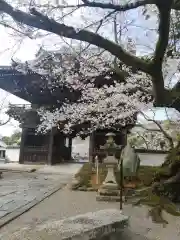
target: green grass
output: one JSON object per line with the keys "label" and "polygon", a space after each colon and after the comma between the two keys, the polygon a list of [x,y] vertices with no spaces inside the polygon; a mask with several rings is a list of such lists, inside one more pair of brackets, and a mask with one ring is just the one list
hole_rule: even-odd
{"label": "green grass", "polygon": [[[138,205],[139,204],[143,204],[148,206],[152,208],[149,211],[149,215],[152,219],[154,222],[158,223],[167,224],[167,222],[162,216],[162,210],[164,210],[170,214],[176,216],[180,216],[180,213],[176,210],[176,205],[167,199],[163,197],[159,197],[156,195],[152,193],[152,191],[151,187],[149,188],[144,188],[152,185],[155,175],[162,172],[166,173],[165,168],[155,166],[140,166],[137,175],[138,182],[137,189],[141,189],[142,187],[142,190],[138,191],[136,196],[135,197],[136,201],[134,204]],[[92,176],[96,171],[92,163],[85,163],[75,177],[80,180],[79,181],[79,187],[92,187],[90,181]],[[106,176],[107,170],[105,164],[100,164],[99,166],[99,170],[100,182],[103,182]],[[120,179],[120,177],[119,170],[115,169],[115,173],[117,180],[118,183]]]}
{"label": "green grass", "polygon": [[[159,172],[160,171],[160,167],[144,166],[140,166],[140,167],[137,174],[137,180],[139,180],[138,189],[139,187],[150,186],[155,175],[155,173]],[[90,184],[91,176],[96,173],[96,169],[94,167],[92,163],[85,163],[80,170],[75,176],[78,180],[79,178],[80,186],[85,186],[90,187]],[[105,178],[107,173],[107,169],[105,165],[106,164],[99,164],[99,172],[100,182],[104,182],[103,181]],[[118,184],[120,181],[120,174],[118,169],[115,169],[115,173]]]}
{"label": "green grass", "polygon": [[141,187],[146,186],[150,186],[152,183],[153,179],[157,173],[161,171],[161,168],[158,166],[159,167],[155,166],[140,166],[139,170],[138,171],[138,178],[140,181],[141,183],[139,184],[143,186]]}

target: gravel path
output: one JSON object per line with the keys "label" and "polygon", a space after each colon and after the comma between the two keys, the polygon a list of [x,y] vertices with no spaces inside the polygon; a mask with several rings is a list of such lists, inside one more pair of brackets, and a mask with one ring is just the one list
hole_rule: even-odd
{"label": "gravel path", "polygon": [[[10,223],[0,230],[1,235],[5,231],[12,231],[15,229],[20,228],[26,225],[35,225],[38,223],[42,223],[50,219],[57,220],[78,214],[82,214],[88,212],[109,208],[119,208],[119,203],[115,203],[97,202],[95,198],[96,193],[92,192],[77,192],[71,191],[67,189],[62,189],[30,210],[30,211],[24,214],[17,219]],[[164,229],[162,225],[154,224],[147,216],[148,210],[145,206],[139,207],[133,207],[130,205],[125,205],[123,210],[124,214],[130,216],[130,227],[122,237],[121,239],[124,240],[169,240],[171,239],[176,240],[180,240],[180,219],[166,214],[166,219],[170,222]]]}

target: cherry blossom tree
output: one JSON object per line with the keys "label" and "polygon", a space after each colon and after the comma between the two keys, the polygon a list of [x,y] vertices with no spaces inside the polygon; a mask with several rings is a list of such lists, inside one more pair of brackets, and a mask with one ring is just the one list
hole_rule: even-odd
{"label": "cherry blossom tree", "polygon": [[[59,36],[84,42],[91,44],[106,50],[116,57],[128,66],[132,67],[145,73],[151,76],[153,87],[153,92],[156,105],[161,106],[176,107],[177,102],[173,99],[178,97],[178,93],[174,95],[174,91],[177,92],[177,88],[171,89],[167,89],[164,82],[163,69],[164,61],[168,55],[167,53],[169,40],[169,34],[171,27],[171,19],[175,17],[175,11],[178,12],[180,8],[179,1],[167,0],[169,1],[157,0],[147,0],[131,2],[122,1],[114,1],[105,3],[93,1],[72,1],[72,4],[65,1],[58,1],[51,5],[48,1],[43,4],[41,1],[14,1],[12,5],[4,0],[0,0],[0,8],[2,15],[2,20],[6,21],[10,26],[18,29],[20,28],[22,32],[29,34],[31,33],[31,36],[37,35],[36,29],[40,29],[39,35],[45,34],[42,30]],[[105,22],[111,21],[113,16],[123,12],[128,12],[134,9],[141,9],[148,22],[149,18],[148,15],[156,18],[159,25],[157,36],[157,43],[154,47],[154,51],[147,59],[143,59],[140,57],[134,56],[119,44],[104,36],[102,27]],[[178,53],[173,50],[171,53],[171,57],[173,57]],[[96,18],[92,13],[92,11],[96,11]],[[145,13],[143,8],[149,6]],[[84,15],[87,13],[86,9],[88,9],[88,16]],[[73,20],[77,18],[77,22]],[[12,18],[14,21],[12,24]]]}
{"label": "cherry blossom tree", "polygon": [[[146,87],[141,87],[142,92],[146,94],[140,94],[139,88],[135,87],[135,91],[128,91],[128,98],[127,105],[134,113],[138,111],[140,106],[143,111],[143,102],[149,102],[149,95],[153,94],[154,100],[154,106],[165,107],[171,107],[180,111],[180,85],[178,81],[179,76],[178,71],[179,49],[179,36],[173,33],[174,26],[174,22],[177,18],[176,13],[180,11],[180,0],[149,0],[123,1],[107,1],[75,0],[71,2],[67,1],[59,1],[50,5],[48,0],[45,4],[40,1],[23,0],[23,2],[15,1],[11,2],[3,0],[0,0],[0,9],[2,18],[8,26],[22,33],[31,37],[44,36],[52,33],[58,39],[78,41],[83,42],[86,48],[92,45],[104,50],[109,53],[119,61],[116,68],[122,74],[123,69],[118,66],[124,64],[125,70],[128,74],[127,81],[123,84],[116,81],[109,85],[107,78],[101,78],[101,88],[99,88],[91,82],[87,89],[83,90],[83,86],[87,86],[85,82],[80,81],[77,87],[75,83],[76,90],[79,89],[80,93],[77,98],[73,103],[79,113],[88,121],[91,114],[92,127],[90,128],[94,129],[94,124],[99,125],[100,120],[96,118],[97,112],[104,120],[105,124],[110,122],[104,117],[111,113],[119,121],[117,110],[110,112],[114,107],[123,111],[123,116],[129,116],[129,110],[123,106],[126,98],[125,89],[129,89],[128,84],[135,86],[137,79],[141,82],[147,82],[151,81],[151,92],[146,92]],[[126,47],[111,37],[111,33],[107,35],[105,23],[111,22],[115,15],[124,12],[131,14],[133,10],[143,14],[148,22],[153,18],[156,26],[154,30],[155,34],[153,38],[149,38],[149,42],[153,42],[151,49],[147,54],[134,54],[128,51]],[[70,117],[72,109],[67,100],[62,106],[62,114],[59,115],[58,111],[54,111],[55,116],[51,115],[52,122],[56,122],[54,118],[62,116],[62,121],[65,120],[66,128],[68,131],[77,121],[77,116]],[[175,192],[171,192],[172,185],[177,187],[179,192],[179,183],[180,175],[178,163],[174,169],[178,170],[172,173],[164,186],[176,199]],[[74,69],[72,75],[71,66],[67,73],[63,73],[62,77],[63,81],[68,79],[68,85],[72,80],[71,78],[74,74]],[[165,81],[171,74],[176,75],[176,84]],[[92,87],[96,93],[97,99],[92,104]],[[75,82],[79,82],[79,76],[75,72]],[[72,91],[74,91],[74,85],[70,83]],[[56,80],[56,75],[54,71],[55,77],[51,83]],[[177,148],[177,157],[179,153],[179,148]],[[112,101],[111,95],[116,99]],[[113,108],[109,108],[109,101],[112,107]],[[112,92],[109,97],[109,90]],[[98,61],[96,67],[99,68]],[[83,92],[88,95],[82,95]],[[163,189],[159,183],[160,189]],[[146,28],[144,32],[148,32]],[[129,78],[129,70],[131,73]],[[106,84],[103,83],[106,79]],[[119,90],[118,94],[116,89]]]}
{"label": "cherry blossom tree", "polygon": [[[93,47],[84,53],[79,55],[76,48],[76,54],[72,52],[71,48],[63,48],[59,52],[48,52],[42,49],[38,53],[35,60],[24,63],[18,62],[14,62],[14,67],[19,71],[26,73],[32,71],[37,73],[44,77],[42,82],[46,81],[53,94],[53,89],[59,87],[66,88],[76,96],[71,100],[68,93],[61,104],[48,110],[45,105],[37,110],[41,118],[41,123],[38,128],[38,131],[45,132],[49,130],[53,127],[57,127],[62,128],[64,132],[68,134],[72,132],[76,126],[81,126],[81,130],[79,134],[88,134],[97,129],[105,129],[103,128],[118,129],[127,125],[134,125],[137,113],[141,110],[148,109],[152,104],[151,82],[150,79],[143,77],[143,73],[132,74],[132,70],[119,62],[116,62],[121,69],[120,73],[115,70],[114,59],[108,52],[104,52],[98,55],[99,49]],[[123,70],[126,74],[122,75]]]}
{"label": "cherry blossom tree", "polygon": [[[171,26],[171,19],[175,16],[174,12],[180,10],[180,5],[179,1],[171,0],[146,0],[131,2],[117,2],[113,1],[108,3],[85,0],[79,1],[72,1],[72,5],[64,1],[61,4],[60,0],[53,4],[46,3],[41,5],[41,1],[22,1],[24,2],[15,1],[12,5],[4,0],[0,0],[0,8],[3,19],[7,20],[10,26],[16,28],[20,28],[23,33],[31,33],[32,36],[38,32],[34,29],[39,29],[63,37],[88,43],[106,50],[122,62],[127,66],[143,72],[151,77],[153,88],[153,93],[155,101],[155,105],[178,108],[176,99],[178,98],[179,94],[177,85],[172,89],[167,89],[165,85],[163,71],[163,66],[168,54],[169,34]],[[148,58],[144,59],[141,57],[134,56],[122,47],[121,44],[114,42],[109,38],[103,36],[103,30],[99,28],[104,24],[104,21],[110,21],[111,17],[121,12],[127,12],[133,9],[142,9],[148,5],[151,12],[150,12],[149,16],[155,16],[159,26],[157,30],[157,42],[154,47],[154,50]],[[76,17],[78,20],[77,15],[81,15],[85,22],[81,21],[75,26],[72,24],[79,21],[73,21]],[[97,17],[94,22],[94,15],[90,14],[86,17],[86,8],[91,14],[95,9]],[[171,53],[171,57],[175,57],[178,53],[173,50]],[[149,20],[145,12],[146,19]],[[12,18],[14,22],[12,23]]]}

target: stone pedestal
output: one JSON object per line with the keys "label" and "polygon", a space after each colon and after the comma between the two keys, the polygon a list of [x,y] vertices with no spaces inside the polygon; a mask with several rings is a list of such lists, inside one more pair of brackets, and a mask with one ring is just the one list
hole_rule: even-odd
{"label": "stone pedestal", "polygon": [[115,168],[114,164],[109,165],[111,164],[107,165],[107,175],[99,190],[100,193],[102,189],[102,193],[103,192],[107,190],[107,192],[111,192],[113,193],[117,192],[118,188],[118,184],[117,184],[115,175],[114,174],[114,166]]}
{"label": "stone pedestal", "polygon": [[122,146],[117,146],[113,138],[114,134],[113,133],[109,133],[108,135],[107,133],[108,138],[105,145],[100,148],[103,149],[104,149],[106,154],[106,158],[104,160],[104,164],[105,162],[108,172],[107,170],[107,175],[104,181],[98,190],[97,197],[96,195],[96,200],[101,201],[120,201],[120,191],[114,172],[115,166],[117,166],[118,162],[118,161],[115,156],[116,151],[122,148],[120,147]]}
{"label": "stone pedestal", "polygon": [[120,196],[119,186],[118,186],[114,172],[115,164],[107,164],[107,171],[108,169],[107,175],[104,181],[98,190],[98,192],[96,198],[97,201],[119,201],[119,194]]}

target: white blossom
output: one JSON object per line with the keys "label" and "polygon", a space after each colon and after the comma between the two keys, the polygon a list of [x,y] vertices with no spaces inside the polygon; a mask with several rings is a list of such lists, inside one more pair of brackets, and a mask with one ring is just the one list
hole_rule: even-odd
{"label": "white blossom", "polygon": [[[121,64],[121,69],[129,74],[123,81],[116,71],[116,77],[114,80],[113,75],[117,69],[113,69],[113,57],[108,53],[96,48],[90,49],[82,54],[73,52],[71,49],[64,48],[57,52],[49,52],[42,49],[39,51],[34,61],[30,61],[25,64],[19,63],[16,64],[16,69],[22,69],[22,71],[31,71],[44,76],[42,84],[47,85],[52,91],[57,87],[64,87],[68,88],[70,92],[78,92],[78,97],[72,103],[67,96],[64,100],[61,106],[51,111],[46,109],[45,107],[37,110],[40,117],[41,123],[38,128],[38,131],[45,132],[53,127],[60,127],[66,133],[72,132],[75,126],[82,125],[82,132],[83,131],[88,133],[97,129],[110,128],[116,128],[123,126],[134,124],[138,112],[147,109],[152,106],[152,85],[149,77],[144,73],[140,72],[132,73],[130,69]],[[97,83],[99,76],[100,78],[100,83]],[[84,123],[87,127],[83,127]]]}
{"label": "white blossom", "polygon": [[39,127],[37,131],[47,130],[58,125],[59,122],[63,121],[67,121],[63,129],[65,133],[71,131],[72,127],[85,122],[89,122],[91,123],[88,131],[93,131],[97,129],[108,128],[117,128],[118,125],[124,126],[128,124],[134,124],[134,116],[140,111],[142,111],[152,107],[151,95],[146,95],[146,103],[144,97],[142,94],[142,91],[136,90],[132,95],[128,95],[129,90],[133,91],[132,90],[139,87],[139,83],[135,84],[139,76],[137,74],[137,78],[131,77],[127,80],[128,84],[119,83],[115,82],[114,85],[97,88],[92,85],[85,85],[82,91],[82,95],[78,102],[72,103],[64,103],[60,109],[56,109],[52,112],[41,109],[38,112],[41,117],[42,123]]}

